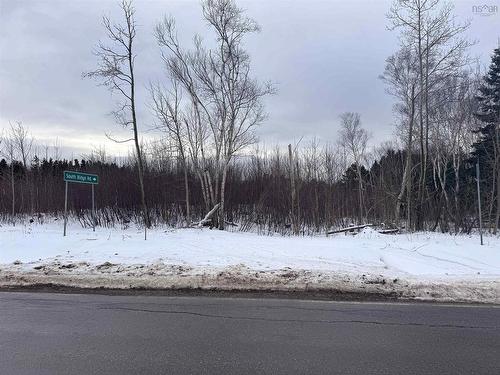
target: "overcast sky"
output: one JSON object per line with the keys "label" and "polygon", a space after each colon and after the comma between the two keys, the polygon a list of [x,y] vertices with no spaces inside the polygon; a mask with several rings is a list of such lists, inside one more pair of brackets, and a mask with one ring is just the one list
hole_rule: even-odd
{"label": "overcast sky", "polygon": [[[251,55],[254,77],[277,82],[278,94],[265,100],[269,118],[258,130],[259,137],[267,146],[315,136],[324,141],[336,141],[340,113],[347,111],[360,112],[364,126],[373,134],[372,144],[393,138],[392,99],[384,92],[384,86],[378,77],[383,71],[385,59],[398,48],[397,32],[388,31],[385,16],[392,1],[378,0],[337,1],[299,0],[237,1],[262,27],[262,31],[248,38],[246,45]],[[90,53],[98,40],[105,40],[100,18],[105,14],[116,20],[121,20],[117,2],[113,0],[0,0],[0,129],[6,130],[10,121],[22,121],[32,132],[39,142],[53,145],[56,141],[66,149],[66,156],[78,156],[94,147],[105,146],[111,154],[122,155],[126,153],[126,146],[113,144],[105,136],[105,131],[119,135],[121,130],[109,114],[117,100],[103,87],[97,86],[95,81],[80,78],[82,73],[95,67],[97,59]],[[147,108],[149,98],[145,87],[149,81],[165,80],[165,75],[153,35],[153,27],[165,13],[175,17],[182,42],[189,44],[195,32],[207,39],[213,38],[201,18],[200,1],[135,0],[138,27],[136,71],[139,86],[138,98],[140,130],[144,132],[152,127],[153,119]],[[471,55],[488,65],[491,51],[497,47],[500,35],[500,13],[482,16],[473,13],[472,8],[478,1],[455,1],[455,12],[459,20],[472,19],[468,37],[478,42],[471,50]],[[484,4],[500,6],[499,0],[487,0]],[[144,136],[151,137],[155,134],[150,131]]]}

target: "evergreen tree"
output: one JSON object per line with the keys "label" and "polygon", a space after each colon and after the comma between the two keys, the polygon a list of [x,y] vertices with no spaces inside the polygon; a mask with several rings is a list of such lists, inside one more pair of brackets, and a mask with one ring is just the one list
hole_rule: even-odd
{"label": "evergreen tree", "polygon": [[485,195],[487,206],[485,207],[488,214],[490,223],[496,233],[498,229],[500,217],[500,47],[494,50],[491,63],[488,72],[483,78],[483,80],[478,90],[478,94],[476,98],[478,102],[478,110],[475,116],[484,124],[478,129],[479,137],[477,142],[473,145],[472,158],[473,165],[479,161],[481,168],[481,185]]}

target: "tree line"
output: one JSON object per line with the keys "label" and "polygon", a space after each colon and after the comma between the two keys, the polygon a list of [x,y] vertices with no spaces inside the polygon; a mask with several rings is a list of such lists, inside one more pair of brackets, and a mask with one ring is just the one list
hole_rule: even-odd
{"label": "tree line", "polygon": [[380,77],[395,100],[394,111],[396,138],[377,147],[369,147],[370,134],[363,126],[361,113],[345,112],[339,118],[340,127],[336,142],[330,144],[313,139],[282,148],[264,149],[256,140],[255,128],[266,121],[263,98],[276,92],[272,83],[256,80],[251,74],[251,59],[244,47],[245,36],[259,31],[259,26],[232,0],[205,0],[202,4],[202,17],[213,32],[215,42],[208,44],[195,35],[191,48],[180,44],[174,18],[166,17],[156,25],[154,34],[167,72],[163,82],[150,83],[150,103],[162,137],[146,144],[141,142],[139,122],[136,113],[134,44],[136,33],[133,5],[122,1],[123,23],[115,23],[105,17],[103,23],[109,39],[97,45],[98,68],[83,75],[98,80],[123,99],[114,113],[118,124],[131,130],[130,139],[112,139],[118,142],[133,142],[134,154],[124,161],[107,157],[104,150],[95,150],[79,160],[65,160],[56,155],[44,155],[21,123],[13,124],[3,135],[0,169],[0,211],[5,217],[46,212],[60,214],[63,206],[62,171],[68,169],[100,174],[101,178],[96,197],[97,213],[94,218],[89,211],[90,193],[84,186],[71,186],[70,210],[85,226],[96,220],[98,225],[127,224],[133,220],[147,227],[159,224],[190,225],[211,212],[210,225],[220,228],[236,225],[242,230],[301,234],[322,233],[333,227],[370,222],[393,228],[470,232],[477,224],[476,163],[480,166],[484,221],[491,232],[497,232],[500,219],[500,48],[494,49],[490,67],[485,73],[474,66],[468,57],[470,43],[464,36],[470,23],[457,23],[451,4],[436,0],[395,0],[387,15],[389,27],[400,34],[400,46],[388,59]]}

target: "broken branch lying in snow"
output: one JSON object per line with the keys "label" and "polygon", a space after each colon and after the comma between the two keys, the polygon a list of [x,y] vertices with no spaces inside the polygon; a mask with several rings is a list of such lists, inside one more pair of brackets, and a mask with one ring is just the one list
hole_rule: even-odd
{"label": "broken branch lying in snow", "polygon": [[[362,229],[366,227],[372,227],[375,225],[371,224],[365,224],[361,225],[353,226],[336,230],[327,232],[327,235],[338,233],[347,232],[351,232],[358,231],[358,232]],[[399,233],[399,228],[393,228],[391,229],[378,229],[377,232],[381,234],[394,234]]]}
{"label": "broken branch lying in snow", "polygon": [[394,234],[399,233],[399,228],[396,228],[392,229],[388,229],[378,230],[378,233],[383,234]]}
{"label": "broken branch lying in snow", "polygon": [[197,223],[194,223],[193,226],[201,227],[211,221],[211,218],[218,209],[219,209],[220,203],[217,203],[206,215],[202,220]]}
{"label": "broken branch lying in snow", "polygon": [[373,226],[373,224],[364,224],[362,225],[351,226],[349,227],[343,228],[336,230],[327,232],[327,235],[332,234],[346,232],[358,230],[364,229],[362,228]]}

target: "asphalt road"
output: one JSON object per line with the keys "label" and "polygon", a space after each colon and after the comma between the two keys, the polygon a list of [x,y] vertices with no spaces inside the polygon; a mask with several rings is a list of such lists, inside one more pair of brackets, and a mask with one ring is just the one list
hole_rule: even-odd
{"label": "asphalt road", "polygon": [[482,306],[382,303],[305,301],[299,300],[199,297],[122,296],[1,292],[0,297],[0,374],[86,374],[354,374],[500,374],[500,307]]}

